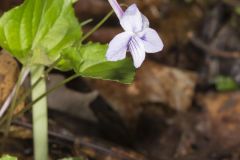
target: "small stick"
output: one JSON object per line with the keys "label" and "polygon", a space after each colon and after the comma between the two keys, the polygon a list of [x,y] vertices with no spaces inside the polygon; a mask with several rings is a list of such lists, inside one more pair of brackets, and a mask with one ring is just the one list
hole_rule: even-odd
{"label": "small stick", "polygon": [[[50,131],[48,131],[49,136],[51,136],[62,140],[67,141],[74,144],[75,143],[79,144],[80,145],[91,148],[115,157],[127,160],[147,160],[143,158],[141,159],[139,159],[127,156],[128,155],[123,155],[120,153],[116,152],[112,150],[96,144],[82,140],[78,138],[76,138],[72,136],[68,136],[62,135],[56,132]],[[18,120],[14,120],[12,123],[12,124],[20,126],[25,128],[28,129],[32,130],[32,125],[28,123],[23,122]],[[76,141],[77,139],[77,143]]]}
{"label": "small stick", "polygon": [[201,49],[209,54],[213,56],[217,56],[225,58],[240,58],[240,52],[235,51],[233,52],[226,51],[220,50],[216,48],[211,47],[206,44],[201,40],[195,37],[194,37],[192,33],[191,32],[188,36],[193,44],[197,47]]}

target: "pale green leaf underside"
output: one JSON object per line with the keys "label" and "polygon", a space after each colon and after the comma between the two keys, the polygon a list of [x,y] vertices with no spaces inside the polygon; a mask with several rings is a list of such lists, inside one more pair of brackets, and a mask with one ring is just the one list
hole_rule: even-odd
{"label": "pale green leaf underside", "polygon": [[17,160],[17,158],[16,157],[8,156],[10,155],[5,155],[1,157],[0,156],[0,160]]}
{"label": "pale green leaf underside", "polygon": [[[55,61],[60,55],[60,51],[65,48],[72,46],[75,42],[80,40],[81,36],[81,29],[77,19],[74,14],[74,11],[72,7],[72,0],[25,0],[23,4],[5,13],[0,19],[0,45],[12,54],[23,63],[28,63],[29,59],[33,58],[35,63],[45,63],[45,65],[48,65],[49,61],[41,60],[41,57],[47,57],[51,61]],[[46,54],[46,56],[38,56],[38,54],[34,55],[36,50],[41,52],[42,54]]]}
{"label": "pale green leaf underside", "polygon": [[110,62],[106,60],[105,56],[107,48],[107,45],[104,45],[96,43],[90,43],[86,45],[82,45],[79,49],[73,48],[65,50],[64,51],[62,56],[63,56],[64,61],[60,62],[61,67],[65,66],[65,69],[69,69],[73,68],[76,73],[82,76],[100,79],[111,80],[129,84],[133,81],[135,73],[135,69],[130,58],[127,58],[123,60],[115,62]]}

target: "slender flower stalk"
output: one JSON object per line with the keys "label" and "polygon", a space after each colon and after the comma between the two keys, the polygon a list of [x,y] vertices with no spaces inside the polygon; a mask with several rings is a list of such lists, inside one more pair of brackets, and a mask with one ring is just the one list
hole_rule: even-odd
{"label": "slender flower stalk", "polygon": [[81,40],[82,41],[86,40],[90,35],[91,35],[104,24],[113,13],[113,11],[112,11],[108,13],[98,24],[85,35],[83,37]]}
{"label": "slender flower stalk", "polygon": [[135,68],[139,68],[143,62],[145,58],[145,53],[155,53],[161,51],[163,48],[163,43],[157,32],[153,29],[149,27],[149,21],[139,10],[135,4],[133,4],[127,8],[125,12],[122,9],[116,0],[108,0],[113,9],[117,16],[124,31],[114,37],[112,41],[109,43],[109,47],[106,56],[107,60],[112,61],[116,61],[124,59],[126,56],[126,51],[130,51],[133,58]]}
{"label": "slender flower stalk", "polygon": [[124,13],[124,12],[121,7],[116,0],[108,0],[111,6],[119,19],[121,18]]}

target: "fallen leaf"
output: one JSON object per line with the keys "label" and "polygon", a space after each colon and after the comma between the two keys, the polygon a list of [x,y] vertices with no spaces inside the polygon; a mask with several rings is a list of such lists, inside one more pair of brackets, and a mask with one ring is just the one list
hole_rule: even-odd
{"label": "fallen leaf", "polygon": [[196,74],[188,71],[184,71],[174,68],[169,67],[155,63],[150,61],[146,61],[143,65],[138,71],[133,84],[129,85],[125,85],[113,82],[97,80],[88,80],[89,84],[99,91],[99,92],[104,98],[123,118],[129,124],[135,120],[138,116],[142,109],[141,104],[150,102],[155,103],[162,103],[167,105],[176,110],[181,111],[186,111],[191,105],[197,78]]}

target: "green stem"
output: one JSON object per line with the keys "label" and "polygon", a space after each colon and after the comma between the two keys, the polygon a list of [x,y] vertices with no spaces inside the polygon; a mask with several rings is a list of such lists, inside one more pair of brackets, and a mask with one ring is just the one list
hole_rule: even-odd
{"label": "green stem", "polygon": [[[107,14],[96,26],[85,35],[82,39],[83,42],[85,39],[86,39],[98,29],[103,25],[114,12],[113,10]],[[120,6],[126,7],[128,6],[124,4],[120,4]],[[89,22],[87,21],[86,21],[87,23]],[[84,23],[83,23],[84,25],[86,24]]]}
{"label": "green stem", "polygon": [[[71,75],[73,76],[69,77],[63,81],[58,83],[58,84],[53,87],[46,92],[41,95],[29,104],[28,105],[24,107],[24,109],[20,111],[16,114],[14,115],[13,119],[15,119],[23,114],[32,108],[35,103],[37,103],[38,100],[42,100],[41,99],[54,91],[65,84],[78,77],[80,75]],[[6,116],[4,117],[0,120],[0,127],[5,122],[7,117]],[[35,85],[35,86],[40,82],[38,81],[40,81],[44,78],[40,77],[42,78],[39,78],[37,82],[38,82],[38,83],[36,83],[32,86],[34,89],[35,87],[33,87]]]}
{"label": "green stem", "polygon": [[[40,100],[45,97],[49,94],[51,93],[60,87],[74,79],[78,77],[80,75],[74,74],[76,75],[71,75],[73,76],[69,77],[63,81],[58,83],[58,84],[53,87],[47,91],[48,92],[43,93],[29,104],[28,105],[24,107],[24,109],[20,111],[15,115],[14,114],[13,119],[15,119],[23,114],[27,111],[31,109],[33,106],[33,108],[37,106],[34,105]],[[4,123],[7,119],[6,115],[5,117],[3,117],[0,121],[0,126],[4,124]],[[45,80],[43,78],[39,78],[37,81]],[[40,83],[39,81],[38,83]]]}
{"label": "green stem", "polygon": [[21,115],[33,107],[35,107],[35,104],[40,100],[45,97],[49,94],[51,93],[60,87],[74,79],[78,77],[80,75],[74,75],[70,77],[61,82],[60,82],[56,85],[50,89],[46,92],[41,95],[40,95],[33,101],[29,104],[21,111],[14,116],[14,119]]}
{"label": "green stem", "polygon": [[[44,97],[51,93],[60,87],[74,79],[78,77],[80,75],[72,75],[72,76],[68,78],[61,82],[60,82],[56,85],[50,89],[46,92],[41,95],[29,104],[27,106],[26,105],[24,109],[20,111],[15,115],[14,115],[13,119],[15,119],[23,114],[27,111],[31,109],[32,107],[36,107],[35,106],[34,104],[36,103]],[[6,117],[5,116],[2,120],[1,118],[0,125],[0,126],[6,121]]]}
{"label": "green stem", "polygon": [[[37,160],[47,160],[48,158],[48,131],[47,112],[47,99],[46,97],[42,97],[42,99],[38,100],[34,105],[32,112],[33,112],[33,128],[34,148],[34,159]],[[35,85],[34,84],[41,79],[36,86],[32,90],[32,101],[36,101],[40,95],[44,94],[45,93],[47,89],[46,87],[46,83],[44,78],[42,78],[44,75],[44,66],[35,66],[31,67],[31,85]]]}
{"label": "green stem", "polygon": [[80,24],[81,26],[82,27],[88,24],[93,21],[93,19],[89,19],[85,21],[84,21]]}
{"label": "green stem", "polygon": [[[48,75],[54,68],[60,60],[60,58],[58,59],[51,65],[49,67],[45,72],[44,70],[44,75],[46,76],[41,76],[35,83],[31,85],[31,88],[27,90],[25,94],[22,96],[20,98],[17,102],[16,105],[17,105],[24,101],[27,97],[28,96],[31,94],[33,88],[35,88],[39,83],[40,82],[46,77],[48,76]],[[1,122],[0,124],[1,126]]]}
{"label": "green stem", "polygon": [[114,12],[112,11],[108,13],[96,26],[85,35],[82,39],[83,42],[86,38],[87,38],[92,34],[99,28],[104,24],[102,23],[105,23],[112,14]]}

